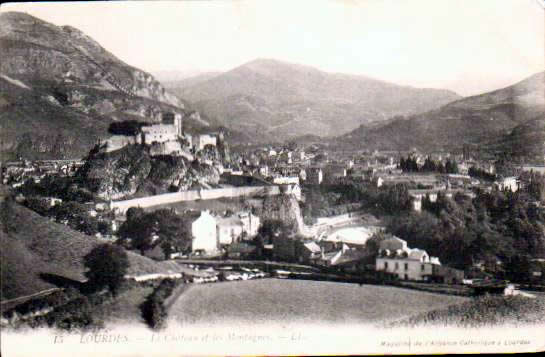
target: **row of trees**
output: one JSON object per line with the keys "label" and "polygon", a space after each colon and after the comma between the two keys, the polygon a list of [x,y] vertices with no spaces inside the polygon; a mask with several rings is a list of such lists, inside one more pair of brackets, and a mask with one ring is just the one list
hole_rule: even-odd
{"label": "row of trees", "polygon": [[488,181],[493,181],[496,179],[496,175],[488,172],[482,169],[481,169],[474,167],[470,167],[468,170],[468,175],[472,177],[474,177]]}
{"label": "row of trees", "polygon": [[365,208],[380,214],[394,214],[411,210],[412,200],[409,194],[409,186],[406,184],[389,185],[378,188],[372,185],[362,183],[350,182],[340,184],[313,186],[308,186],[303,188],[303,192],[305,197],[305,201],[302,205],[303,216],[310,223],[312,217],[319,217],[345,213]]}
{"label": "row of trees", "polygon": [[402,157],[400,161],[400,168],[405,172],[434,172],[452,174],[457,174],[459,171],[456,161],[451,161],[449,158],[444,165],[441,161],[435,161],[428,157],[426,159],[423,165],[421,166],[418,165],[417,160],[414,156],[409,156],[406,158]]}

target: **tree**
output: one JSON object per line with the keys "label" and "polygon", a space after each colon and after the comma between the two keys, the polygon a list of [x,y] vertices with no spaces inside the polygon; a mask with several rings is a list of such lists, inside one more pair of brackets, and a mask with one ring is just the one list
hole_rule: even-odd
{"label": "tree", "polygon": [[385,234],[381,231],[375,233],[366,241],[365,246],[365,250],[368,255],[374,260],[378,254],[379,249],[380,247],[380,243],[386,239],[387,238]]}
{"label": "tree", "polygon": [[185,252],[191,250],[192,235],[189,222],[183,217],[178,215],[172,210],[165,209],[153,212],[158,223],[158,229],[157,233],[166,259],[169,259],[171,253],[175,251],[180,251]]}
{"label": "tree", "polygon": [[57,222],[65,222],[74,229],[89,235],[95,235],[98,231],[98,223],[96,218],[89,215],[84,205],[73,201],[68,201],[54,207],[49,211],[54,215]]}
{"label": "tree", "polygon": [[126,212],[126,217],[128,221],[130,221],[135,220],[144,215],[145,212],[143,208],[139,207],[130,207]]}
{"label": "tree", "polygon": [[455,174],[459,173],[458,172],[458,166],[456,162],[449,159],[446,163],[445,165],[445,169],[446,173]]}
{"label": "tree", "polygon": [[128,256],[125,250],[120,246],[107,243],[98,246],[91,250],[84,258],[84,266],[89,270],[84,274],[88,279],[88,286],[95,291],[107,287],[116,296],[129,266]]}
{"label": "tree", "polygon": [[[138,249],[143,255],[146,250],[152,249],[156,244],[160,244],[167,259],[173,251],[186,251],[190,249],[191,245],[191,234],[189,222],[168,208],[146,213],[140,208],[130,208],[127,212],[127,219],[119,229],[120,243],[129,248]],[[155,236],[159,239],[157,241],[153,240]]]}
{"label": "tree", "polygon": [[409,194],[407,184],[397,184],[387,187],[382,193],[380,199],[380,203],[382,207],[386,212],[391,213],[397,213],[397,212],[410,210],[412,202],[412,199]]}
{"label": "tree", "polygon": [[264,244],[272,244],[273,238],[278,236],[285,235],[283,236],[291,234],[291,230],[282,220],[274,219],[265,219],[261,225],[258,230],[258,236],[263,240]]}
{"label": "tree", "polygon": [[27,197],[25,201],[25,205],[32,210],[40,214],[41,215],[47,215],[49,212],[51,207],[46,200],[34,196],[32,197]]}
{"label": "tree", "polygon": [[140,215],[131,215],[127,216],[127,220],[119,227],[119,234],[120,238],[119,243],[122,244],[128,248],[137,249],[142,255],[147,250],[152,248],[154,228],[152,217],[146,214]]}
{"label": "tree", "polygon": [[437,166],[435,162],[428,156],[425,161],[424,165],[422,167],[421,171],[426,172],[434,172],[437,170]]}

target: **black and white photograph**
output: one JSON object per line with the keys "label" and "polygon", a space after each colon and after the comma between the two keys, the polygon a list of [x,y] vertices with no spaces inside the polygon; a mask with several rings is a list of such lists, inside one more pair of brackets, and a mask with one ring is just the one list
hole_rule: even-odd
{"label": "black and white photograph", "polygon": [[61,356],[362,355],[513,353],[545,351],[545,0],[183,0],[173,1],[11,2],[0,5],[0,354],[6,357]]}

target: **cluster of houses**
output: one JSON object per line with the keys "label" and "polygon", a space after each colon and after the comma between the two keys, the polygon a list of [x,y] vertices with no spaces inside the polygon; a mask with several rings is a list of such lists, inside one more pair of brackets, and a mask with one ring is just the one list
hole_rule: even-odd
{"label": "cluster of houses", "polygon": [[243,173],[247,175],[252,175],[261,177],[275,184],[299,184],[304,183],[318,185],[324,182],[335,182],[338,178],[346,177],[353,164],[350,160],[327,160],[327,152],[317,151],[312,149],[308,152],[301,149],[293,149],[265,147],[252,152],[247,153],[239,158],[237,163]]}
{"label": "cluster of houses", "polygon": [[[380,242],[378,252],[372,252],[366,246],[367,240],[375,233],[381,230],[377,227],[358,227],[356,228],[343,228],[319,239],[306,239],[299,237],[275,236],[271,245],[264,245],[265,257],[275,260],[328,267],[342,272],[356,272],[367,271],[371,269],[392,274],[401,280],[426,281],[454,284],[461,284],[464,278],[463,271],[441,265],[438,258],[429,256],[425,250],[408,247],[406,241],[394,236]],[[224,248],[230,258],[248,258],[254,251],[256,247],[244,242],[253,238],[257,233],[260,222],[259,218],[248,212],[242,212],[226,217],[213,216],[209,211],[202,211],[199,216],[192,224],[193,243],[192,250],[194,254],[212,255],[217,254]]]}
{"label": "cluster of houses", "polygon": [[1,163],[0,161],[0,183],[16,188],[22,186],[29,178],[38,184],[45,176],[55,176],[59,177],[66,176],[71,176],[85,163],[81,160],[76,159],[72,160],[38,160],[34,161],[24,160]]}

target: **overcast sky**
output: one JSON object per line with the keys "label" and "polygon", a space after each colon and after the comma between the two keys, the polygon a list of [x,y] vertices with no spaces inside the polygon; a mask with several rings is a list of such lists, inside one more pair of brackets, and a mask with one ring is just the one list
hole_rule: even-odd
{"label": "overcast sky", "polygon": [[542,0],[333,0],[251,0],[218,1],[148,1],[73,3],[19,3],[2,5],[1,11],[23,11],[57,25],[71,25],[82,30],[123,61],[149,72],[172,70],[187,72],[191,71],[228,70],[256,58],[272,58],[289,62],[310,65],[325,71],[361,74],[403,85],[452,89],[462,95],[470,95],[506,86],[545,69],[545,11]]}

